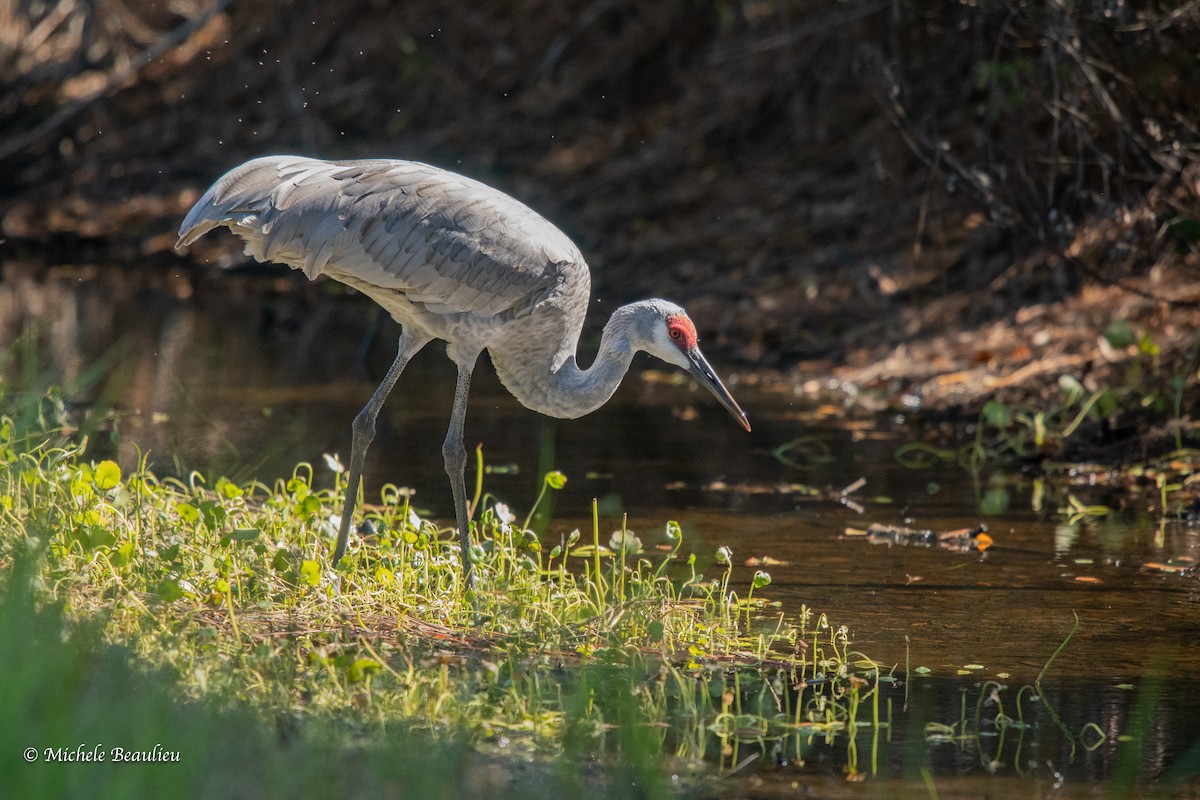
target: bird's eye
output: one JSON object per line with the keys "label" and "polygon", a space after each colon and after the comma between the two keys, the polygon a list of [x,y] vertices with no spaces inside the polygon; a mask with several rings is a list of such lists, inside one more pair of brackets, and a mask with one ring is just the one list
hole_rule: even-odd
{"label": "bird's eye", "polygon": [[669,335],[674,339],[679,339],[682,335],[680,330],[677,328],[671,328],[669,331]]}

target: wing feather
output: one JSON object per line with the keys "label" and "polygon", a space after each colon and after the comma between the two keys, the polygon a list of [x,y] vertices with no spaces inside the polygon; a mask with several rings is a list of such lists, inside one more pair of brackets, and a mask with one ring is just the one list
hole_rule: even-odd
{"label": "wing feather", "polygon": [[310,279],[324,273],[357,285],[404,293],[408,299],[438,313],[505,314],[533,307],[552,293],[575,270],[587,270],[577,248],[560,230],[520,202],[482,183],[421,163],[395,160],[325,161],[293,156],[270,156],[247,162],[219,179],[188,213],[180,229],[180,245],[189,244],[214,227],[224,225],[245,239],[247,253],[262,261],[274,260],[303,270]]}

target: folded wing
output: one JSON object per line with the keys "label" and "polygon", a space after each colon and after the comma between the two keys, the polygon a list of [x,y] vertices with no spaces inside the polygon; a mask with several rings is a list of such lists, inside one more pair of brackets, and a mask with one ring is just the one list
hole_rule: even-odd
{"label": "folded wing", "polygon": [[311,280],[324,273],[334,278],[400,292],[432,313],[515,314],[542,301],[574,270],[587,271],[578,249],[562,232],[527,206],[499,191],[471,179],[421,163],[396,160],[326,161],[294,156],[270,156],[246,162],[220,178],[195,205],[182,223],[178,246],[188,245],[216,226],[227,226],[246,241],[246,253],[261,261],[275,261],[303,270]]}

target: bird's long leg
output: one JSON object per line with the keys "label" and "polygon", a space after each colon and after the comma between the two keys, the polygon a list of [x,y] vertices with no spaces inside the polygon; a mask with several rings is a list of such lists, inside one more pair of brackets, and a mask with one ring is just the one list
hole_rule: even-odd
{"label": "bird's long leg", "polygon": [[402,332],[399,340],[398,353],[387,373],[366,405],[355,418],[352,425],[352,441],[349,476],[336,546],[331,563],[336,565],[345,553],[347,547],[352,516],[356,503],[367,450],[375,434],[377,416],[403,369],[414,354],[430,341],[428,337]]}
{"label": "bird's long leg", "polygon": [[469,521],[464,473],[467,459],[463,438],[463,433],[470,381],[478,352],[469,357],[457,359],[459,372],[449,428],[443,446],[445,468],[451,484],[455,507],[456,519],[459,531],[464,584],[469,589],[472,584]]}

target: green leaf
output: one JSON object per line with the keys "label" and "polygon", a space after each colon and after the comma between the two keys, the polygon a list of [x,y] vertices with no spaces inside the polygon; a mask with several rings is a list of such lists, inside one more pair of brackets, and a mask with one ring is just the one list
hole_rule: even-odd
{"label": "green leaf", "polygon": [[319,498],[313,494],[309,494],[296,504],[296,515],[300,517],[305,517],[317,514],[321,511],[321,503]]}
{"label": "green leaf", "polygon": [[184,597],[184,593],[178,582],[174,580],[163,580],[156,585],[154,590],[155,594],[163,600],[169,602],[180,599]]}
{"label": "green leaf", "polygon": [[661,642],[664,635],[664,624],[660,621],[652,621],[648,627],[648,638],[653,642]]}
{"label": "green leaf", "polygon": [[89,524],[82,527],[78,532],[79,540],[84,544],[85,548],[90,550],[105,547],[110,547],[116,543],[116,536],[114,532],[105,527],[95,524]]}
{"label": "green leaf", "polygon": [[546,474],[545,479],[545,483],[552,489],[558,490],[563,488],[567,481],[566,475],[559,471],[555,470]]}
{"label": "green leaf", "polygon": [[1147,331],[1138,339],[1138,348],[1141,353],[1151,356],[1158,356],[1161,352],[1161,347]]}
{"label": "green leaf", "polygon": [[369,675],[379,671],[383,667],[378,661],[369,658],[358,658],[351,663],[347,669],[347,677],[351,683],[359,682]]}
{"label": "green leaf", "polygon": [[238,498],[244,494],[243,489],[227,479],[223,477],[218,480],[216,487],[216,491],[225,498],[230,500]]}
{"label": "green leaf", "polygon": [[256,539],[261,535],[261,531],[256,528],[240,528],[233,531],[221,539],[221,544],[226,546],[235,541],[252,541]]}
{"label": "green leaf", "polygon": [[191,523],[195,523],[199,521],[200,517],[200,512],[193,504],[184,502],[176,504],[175,510],[179,517],[186,522]]}
{"label": "green leaf", "polygon": [[1119,349],[1123,349],[1133,344],[1137,341],[1137,336],[1131,325],[1126,320],[1114,320],[1110,322],[1105,331],[1104,336],[1112,347]]}
{"label": "green leaf", "polygon": [[233,541],[250,541],[256,539],[261,535],[261,531],[257,528],[240,528],[234,530],[228,537]]}
{"label": "green leaf", "polygon": [[117,547],[114,552],[112,559],[116,566],[126,566],[133,560],[134,546],[132,540],[127,540]]}
{"label": "green leaf", "polygon": [[995,400],[989,400],[985,405],[982,411],[982,416],[985,422],[993,427],[1004,428],[1011,424],[1013,417],[1013,413],[1011,408],[1005,404]]}
{"label": "green leaf", "polygon": [[205,500],[200,502],[199,507],[199,511],[204,525],[211,531],[215,531],[224,521],[227,515],[226,511],[220,504],[213,500]]}
{"label": "green leaf", "polygon": [[760,570],[756,572],[752,581],[752,586],[755,590],[766,586],[771,583],[771,576],[765,571]]}
{"label": "green leaf", "polygon": [[292,556],[291,552],[282,548],[277,550],[272,558],[271,563],[272,569],[278,572],[284,572],[291,568],[293,563],[291,559]]}
{"label": "green leaf", "polygon": [[315,560],[303,560],[300,571],[301,577],[304,582],[312,586],[319,586],[321,581],[320,566]]}
{"label": "green leaf", "polygon": [[93,476],[93,483],[99,491],[108,491],[118,486],[121,479],[121,472],[120,467],[113,461],[109,460],[105,460],[96,466]]}
{"label": "green leaf", "polygon": [[1004,487],[992,487],[986,491],[980,501],[980,512],[986,515],[998,515],[1007,511],[1010,504],[1010,495],[1008,489]]}
{"label": "green leaf", "polygon": [[611,536],[608,545],[613,551],[618,552],[625,551],[626,554],[636,555],[643,552],[643,545],[640,539],[631,531],[614,531]]}

